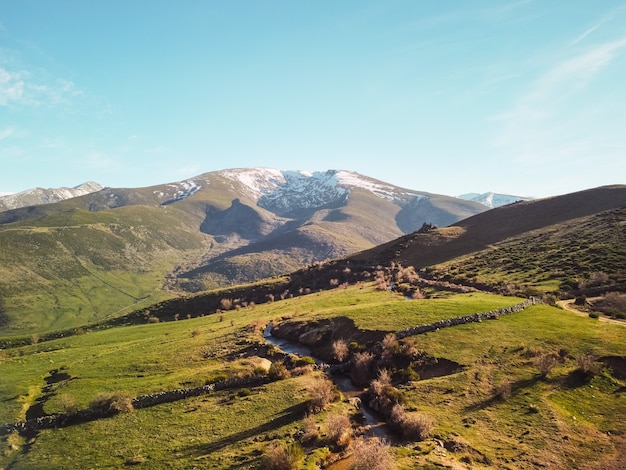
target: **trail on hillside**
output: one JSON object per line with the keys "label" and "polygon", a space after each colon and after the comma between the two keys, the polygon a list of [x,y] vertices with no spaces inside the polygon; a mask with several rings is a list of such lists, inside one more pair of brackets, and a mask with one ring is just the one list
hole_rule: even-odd
{"label": "trail on hillside", "polygon": [[[565,300],[561,300],[556,302],[557,306],[564,310],[575,314],[579,316],[585,317],[589,317],[589,313],[581,310],[576,307],[575,303],[575,299],[569,299]],[[626,326],[626,322],[607,317],[601,314],[598,319],[598,320],[602,322]],[[593,301],[599,300],[603,297],[593,297],[586,300]]]}

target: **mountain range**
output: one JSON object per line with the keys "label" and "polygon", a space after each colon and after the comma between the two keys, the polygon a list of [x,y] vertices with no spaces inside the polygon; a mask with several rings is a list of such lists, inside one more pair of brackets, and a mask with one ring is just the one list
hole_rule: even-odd
{"label": "mountain range", "polygon": [[38,187],[13,194],[0,195],[0,212],[4,211],[28,206],[53,203],[102,190],[103,186],[95,182],[87,182],[78,186],[70,188],[65,187],[57,188],[42,188]]}
{"label": "mountain range", "polygon": [[107,188],[50,204],[31,206],[0,212],[0,242],[4,248],[0,254],[0,322],[11,326],[15,332],[45,327],[56,327],[103,318],[121,310],[183,292],[193,292],[287,273],[313,262],[342,257],[375,246],[419,229],[424,223],[445,226],[487,210],[484,205],[471,201],[397,187],[353,172],[333,170],[323,172],[283,171],[261,168],[226,170],[208,173],[182,181],[143,188]]}

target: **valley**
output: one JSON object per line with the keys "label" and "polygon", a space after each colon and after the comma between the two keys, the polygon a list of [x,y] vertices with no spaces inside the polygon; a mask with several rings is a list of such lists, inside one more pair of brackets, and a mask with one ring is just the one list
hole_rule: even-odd
{"label": "valley", "polygon": [[[626,288],[626,186],[605,187],[547,199],[513,203],[437,226],[427,214],[458,202],[405,191],[394,192],[380,182],[334,173],[319,175],[233,170],[183,184],[124,191],[104,190],[62,202],[1,213],[0,239],[10,249],[1,253],[2,330],[0,336],[0,469],[99,468],[334,469],[523,469],[532,468],[596,470],[621,467],[625,464],[626,406],[622,398],[626,387]],[[247,181],[246,189],[233,191],[235,179]],[[299,198],[313,187],[321,191],[314,197]],[[263,193],[278,180],[280,190]],[[425,200],[432,206],[418,217]],[[389,197],[406,203],[389,206]],[[575,302],[578,314],[567,309]]]}

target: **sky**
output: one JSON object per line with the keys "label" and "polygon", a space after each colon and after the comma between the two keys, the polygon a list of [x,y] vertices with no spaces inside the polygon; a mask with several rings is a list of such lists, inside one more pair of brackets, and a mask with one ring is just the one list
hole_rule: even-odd
{"label": "sky", "polygon": [[72,187],[91,180],[110,187],[141,187],[183,180],[207,172],[231,168],[266,167],[287,170],[351,170],[404,188],[454,196],[471,192],[493,192],[540,197],[562,194],[609,184],[626,184],[626,1],[550,0],[315,0],[169,0],[0,0],[0,193],[17,192],[35,187]]}

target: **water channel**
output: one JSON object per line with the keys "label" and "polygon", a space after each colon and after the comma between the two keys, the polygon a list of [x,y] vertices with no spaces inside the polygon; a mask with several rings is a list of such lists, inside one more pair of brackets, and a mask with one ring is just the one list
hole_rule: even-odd
{"label": "water channel", "polygon": [[[363,416],[363,424],[369,428],[367,435],[384,439],[389,442],[394,442],[398,439],[380,415],[370,408],[361,400],[359,410]],[[284,353],[311,357],[319,367],[326,370],[328,365],[318,358],[312,355],[310,348],[300,343],[286,339],[276,337],[271,334],[274,325],[271,322],[265,329],[263,335],[266,342],[280,348]],[[336,386],[347,399],[360,398],[363,394],[364,390],[353,383],[348,375],[341,373],[334,373],[326,372],[327,376]]]}

